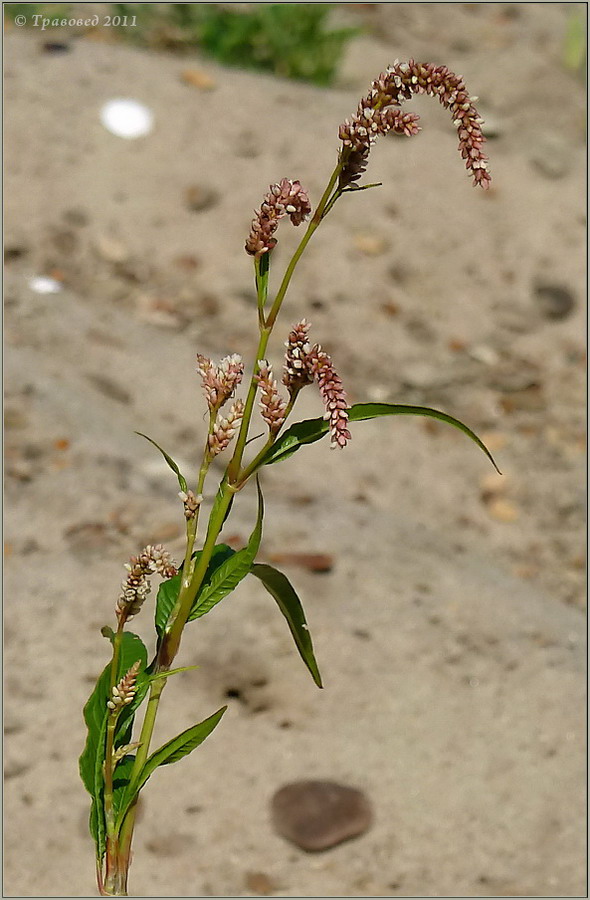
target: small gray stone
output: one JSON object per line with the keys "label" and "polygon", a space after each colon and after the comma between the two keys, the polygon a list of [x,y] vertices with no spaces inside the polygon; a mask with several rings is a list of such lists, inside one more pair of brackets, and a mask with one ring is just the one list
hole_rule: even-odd
{"label": "small gray stone", "polygon": [[542,314],[548,319],[559,320],[566,318],[573,310],[575,305],[575,300],[571,291],[567,288],[558,285],[550,284],[539,284],[535,290],[535,296]]}
{"label": "small gray stone", "polygon": [[310,780],[291,783],[278,790],[272,798],[272,819],[275,830],[298,847],[309,852],[326,850],[363,833],[371,826],[373,817],[371,806],[365,795],[359,790],[330,781]]}
{"label": "small gray stone", "polygon": [[491,139],[495,139],[501,136],[505,130],[505,126],[501,121],[501,120],[492,114],[485,111],[480,110],[480,114],[484,121],[481,127],[486,138]]}
{"label": "small gray stone", "polygon": [[531,161],[540,173],[551,179],[558,179],[564,177],[571,169],[572,152],[569,143],[558,135],[550,133],[538,137],[534,144],[531,154]]}

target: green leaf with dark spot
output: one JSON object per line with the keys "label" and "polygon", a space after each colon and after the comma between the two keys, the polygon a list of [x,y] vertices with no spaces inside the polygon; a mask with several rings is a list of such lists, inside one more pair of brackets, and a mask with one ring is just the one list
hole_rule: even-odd
{"label": "green leaf with dark spot", "polygon": [[[349,421],[353,422],[386,416],[401,415],[409,415],[429,417],[449,424],[466,434],[484,452],[495,468],[499,470],[489,450],[471,429],[459,420],[445,413],[427,407],[382,403],[360,403],[352,406],[349,410]],[[296,423],[286,430],[283,434],[268,451],[263,460],[264,466],[285,460],[305,444],[315,443],[328,433],[329,425],[322,417]]]}
{"label": "green leaf with dark spot", "polygon": [[285,575],[270,565],[264,564],[254,564],[251,569],[251,573],[259,579],[277,603],[286,620],[300,655],[318,687],[323,687],[317,663],[314,654],[311,636],[309,632],[301,602],[293,587]]}
{"label": "green leaf with dark spot", "polygon": [[181,490],[186,493],[188,489],[187,481],[186,480],[180,471],[178,466],[172,457],[150,437],[140,432],[136,431],[135,433],[143,437],[159,450],[169,466],[176,475],[180,486]]}

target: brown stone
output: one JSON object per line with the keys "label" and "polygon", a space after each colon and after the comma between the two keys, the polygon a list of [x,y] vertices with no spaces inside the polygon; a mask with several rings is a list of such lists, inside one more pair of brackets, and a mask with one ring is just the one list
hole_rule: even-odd
{"label": "brown stone", "polygon": [[359,790],[330,781],[311,780],[291,783],[278,790],[272,800],[272,817],[275,830],[284,837],[302,849],[310,852],[326,850],[363,833],[370,827],[373,818],[370,803],[364,794]]}

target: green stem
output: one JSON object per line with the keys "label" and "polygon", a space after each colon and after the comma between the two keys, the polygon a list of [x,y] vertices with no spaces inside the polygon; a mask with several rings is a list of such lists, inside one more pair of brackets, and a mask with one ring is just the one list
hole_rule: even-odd
{"label": "green stem", "polygon": [[267,327],[272,329],[279,312],[297,264],[311,238],[319,226],[325,213],[326,207],[341,171],[344,161],[340,160],[333,173],[302,239],[287,267],[270,312],[266,320]]}
{"label": "green stem", "polygon": [[292,410],[297,396],[295,393],[291,398],[285,410],[285,417],[282,427],[274,433],[270,435],[265,444],[258,453],[247,466],[240,471],[237,488],[240,490],[251,476],[259,467],[262,460],[270,448],[274,445]]}
{"label": "green stem", "polygon": [[[184,573],[177,603],[169,619],[157,654],[155,672],[168,670],[178,651],[182,634],[195,598],[201,586],[233,495],[238,488],[237,481],[242,482],[253,473],[262,455],[276,439],[276,435],[241,474],[241,465],[257,390],[258,361],[265,357],[267,345],[296,266],[312,236],[321,223],[342,167],[341,159],[333,173],[309,225],[286,270],[268,317],[265,319],[264,310],[268,289],[268,259],[262,268],[258,260],[255,264],[260,335],[250,384],[241,425],[233,455],[220,488],[221,494],[210,515],[206,539],[197,562],[192,572],[192,553],[198,525],[187,527],[187,546]],[[131,784],[137,780],[147,759],[160,699],[167,679],[159,679],[151,683],[149,698],[140,736],[140,743],[130,777]],[[137,797],[135,799],[121,824],[117,849],[116,870],[109,882],[110,891],[125,894],[131,843],[135,821]],[[209,462],[205,450],[204,461],[200,471],[198,493],[201,493]],[[290,412],[295,398],[288,407]]]}
{"label": "green stem", "polygon": [[256,378],[259,368],[258,361],[264,358],[272,329],[261,325],[260,336],[256,352],[256,357],[250,384],[244,407],[244,412],[233,455],[227,470],[227,476],[229,484],[236,484],[240,470],[243,453],[247,442],[248,432],[258,386]]}
{"label": "green stem", "polygon": [[123,633],[124,625],[125,624],[124,620],[119,620],[117,630],[114,635],[113,640],[113,652],[110,673],[110,686],[109,693],[111,693],[113,688],[117,682],[118,670]]}
{"label": "green stem", "polygon": [[[115,826],[113,800],[113,753],[117,716],[108,715],[104,764],[104,805],[107,834],[112,840],[115,834]],[[124,625],[124,620],[120,618],[117,630],[113,638],[113,652],[110,671],[109,686],[109,697],[117,682],[119,663]]]}
{"label": "green stem", "polygon": [[117,720],[117,716],[110,714],[108,718],[107,728],[104,769],[104,804],[107,834],[111,839],[115,834],[115,822],[113,800],[113,756],[115,732]]}
{"label": "green stem", "polygon": [[[269,339],[296,267],[308,244],[321,222],[342,167],[340,160],[333,172],[307,229],[287,267],[271,309],[266,319],[263,318],[260,327],[260,336],[255,363],[240,429],[232,458],[227,470],[228,480],[232,485],[237,483],[245,447],[257,389],[256,377],[258,370],[258,360],[264,358]],[[256,267],[257,279],[259,316],[264,304],[261,300],[262,291],[266,289],[266,280],[258,276],[260,268]]]}

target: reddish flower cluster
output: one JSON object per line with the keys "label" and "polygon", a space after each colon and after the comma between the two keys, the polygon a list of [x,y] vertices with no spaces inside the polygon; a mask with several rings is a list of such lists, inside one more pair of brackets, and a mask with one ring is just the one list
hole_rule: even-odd
{"label": "reddish flower cluster", "polygon": [[260,405],[262,417],[268,426],[271,434],[278,432],[284,423],[287,405],[287,403],[279,393],[277,383],[273,377],[272,368],[266,360],[260,360],[258,363],[259,369],[256,379],[261,391],[260,401]]}
{"label": "reddish flower cluster", "polygon": [[128,705],[133,701],[136,690],[136,682],[140,666],[140,661],[137,661],[127,672],[121,679],[116,686],[113,686],[110,699],[106,702],[111,713],[119,712],[123,706]]}
{"label": "reddish flower cluster", "polygon": [[348,405],[347,396],[344,390],[342,381],[334,368],[331,358],[322,349],[319,345],[315,345],[310,352],[309,361],[311,370],[318,384],[326,409],[324,417],[329,423],[332,449],[337,448],[344,448],[351,437],[348,427]]}
{"label": "reddish flower cluster", "polygon": [[335,370],[329,355],[317,344],[311,346],[308,339],[309,323],[304,319],[290,331],[286,348],[283,382],[287,387],[292,398],[307,384],[317,381],[326,409],[325,419],[329,420],[332,446],[343,448],[351,437],[348,427],[348,403],[341,379]]}
{"label": "reddish flower cluster", "polygon": [[411,60],[407,63],[396,62],[375,80],[367,96],[361,99],[356,115],[341,125],[339,135],[344,145],[344,167],[340,177],[340,186],[346,186],[358,178],[366,166],[371,145],[379,135],[391,130],[410,135],[418,132],[418,116],[404,117],[399,111],[399,106],[414,94],[428,94],[437,97],[443,106],[450,109],[459,134],[459,150],[476,184],[488,189],[491,179],[487,166],[487,158],[481,149],[485,140],[481,128],[482,122],[461,78],[444,66],[435,66],[429,63],[418,63]]}
{"label": "reddish flower cluster", "polygon": [[313,377],[306,362],[311,347],[308,336],[310,324],[304,319],[292,328],[285,344],[286,348],[283,379],[283,383],[288,389],[291,398],[297,394],[301,388],[313,382]]}
{"label": "reddish flower cluster", "polygon": [[178,571],[168,551],[164,549],[162,545],[149,545],[137,556],[132,556],[129,563],[125,565],[128,575],[122,586],[122,592],[118,600],[116,608],[116,614],[119,620],[126,621],[139,612],[151,589],[148,577],[156,572],[166,579],[173,577]]}
{"label": "reddish flower cluster", "polygon": [[258,258],[272,250],[278,242],[273,236],[278,226],[280,219],[288,215],[293,225],[299,226],[311,211],[311,207],[308,195],[299,182],[284,178],[277,184],[271,185],[269,191],[265,197],[260,209],[256,211],[245,247],[247,253]]}
{"label": "reddish flower cluster", "polygon": [[244,408],[244,403],[240,400],[236,400],[232,405],[226,417],[219,413],[208,440],[209,453],[212,458],[227,448],[240,424],[243,416]]}
{"label": "reddish flower cluster", "polygon": [[210,412],[218,411],[232,395],[241,381],[244,369],[244,365],[240,356],[236,354],[223,358],[218,366],[205,356],[197,354],[197,370],[201,376],[202,383]]}

